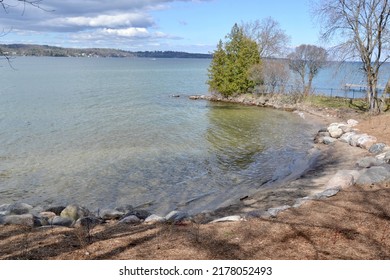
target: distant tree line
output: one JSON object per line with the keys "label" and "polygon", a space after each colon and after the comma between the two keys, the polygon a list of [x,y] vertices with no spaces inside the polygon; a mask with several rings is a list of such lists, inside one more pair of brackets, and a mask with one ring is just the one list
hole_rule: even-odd
{"label": "distant tree line", "polygon": [[13,44],[8,45],[0,45],[1,53],[9,57],[14,56],[38,56],[61,57],[137,57],[160,58],[212,58],[212,54],[202,54],[171,51],[152,51],[134,52],[114,49],[96,48],[66,48],[44,45]]}

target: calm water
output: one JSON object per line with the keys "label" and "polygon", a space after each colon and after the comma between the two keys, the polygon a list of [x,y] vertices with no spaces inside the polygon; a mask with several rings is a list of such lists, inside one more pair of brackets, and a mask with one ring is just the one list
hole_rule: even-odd
{"label": "calm water", "polygon": [[313,133],[318,129],[308,125],[296,114],[273,110],[188,100],[189,95],[207,93],[206,79],[209,60],[164,59],[153,60],[147,59],[17,58],[13,63],[14,71],[7,66],[1,67],[0,112],[0,204],[21,201],[33,204],[54,205],[78,203],[93,209],[130,204],[134,206],[143,205],[154,213],[164,214],[176,208],[187,210],[191,213],[218,207],[227,199],[245,196],[261,188],[265,183],[277,180],[291,173],[297,163],[307,158],[307,151],[311,146]]}

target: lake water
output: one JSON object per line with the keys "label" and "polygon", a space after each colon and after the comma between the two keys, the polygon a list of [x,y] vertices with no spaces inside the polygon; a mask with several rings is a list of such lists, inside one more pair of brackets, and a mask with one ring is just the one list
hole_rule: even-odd
{"label": "lake water", "polygon": [[[13,61],[14,71],[6,65],[1,68],[0,109],[0,204],[20,201],[48,206],[78,203],[92,210],[130,204],[134,206],[143,205],[152,212],[163,214],[177,208],[194,213],[204,210],[212,210],[231,198],[237,198],[253,193],[267,184],[289,175],[299,163],[307,159],[313,135],[318,128],[308,124],[296,114],[274,110],[189,100],[188,95],[207,93],[207,70],[210,60],[184,59],[156,59],[60,58],[20,58]],[[171,95],[181,95],[177,99]]]}

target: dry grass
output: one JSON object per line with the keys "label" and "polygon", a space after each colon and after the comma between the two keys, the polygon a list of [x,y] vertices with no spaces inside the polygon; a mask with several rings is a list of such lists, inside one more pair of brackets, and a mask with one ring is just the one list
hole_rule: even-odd
{"label": "dry grass", "polygon": [[257,219],[244,222],[204,225],[188,223],[183,225],[149,225],[131,226],[111,224],[97,227],[91,232],[91,239],[81,242],[76,229],[60,228],[42,228],[28,229],[16,226],[4,226],[0,228],[0,259],[146,259],[173,260],[216,259],[220,260],[229,259],[384,259],[390,259],[390,187],[390,183],[372,186],[354,186],[327,200],[309,202],[299,208],[285,211],[276,218],[266,219]]}

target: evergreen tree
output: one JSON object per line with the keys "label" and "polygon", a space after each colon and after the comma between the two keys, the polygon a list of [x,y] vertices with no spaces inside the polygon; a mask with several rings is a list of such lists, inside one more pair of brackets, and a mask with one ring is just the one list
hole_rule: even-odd
{"label": "evergreen tree", "polygon": [[211,91],[220,93],[226,97],[239,94],[250,92],[256,85],[254,81],[249,79],[249,70],[255,65],[260,63],[260,57],[258,51],[258,47],[257,43],[246,36],[241,28],[236,23],[230,32],[226,37],[227,41],[224,43],[220,41],[213,55],[213,59],[209,69],[209,79],[208,83]]}

